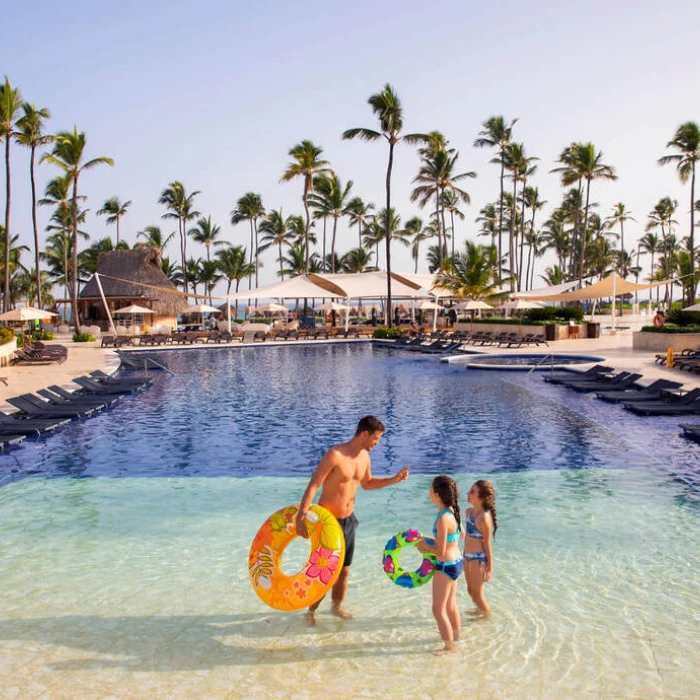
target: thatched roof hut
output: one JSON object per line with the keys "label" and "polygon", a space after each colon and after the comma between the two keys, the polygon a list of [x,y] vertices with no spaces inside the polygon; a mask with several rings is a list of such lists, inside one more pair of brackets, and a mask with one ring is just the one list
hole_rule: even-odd
{"label": "thatched roof hut", "polygon": [[[154,247],[140,246],[134,249],[104,252],[99,255],[97,269],[101,285],[111,313],[130,304],[136,304],[152,309],[155,317],[149,320],[155,325],[162,323],[175,326],[177,314],[187,309],[186,298],[168,278],[162,270],[160,252]],[[97,280],[93,277],[80,292],[79,299],[80,314],[84,324],[95,323],[101,325],[107,320]]]}

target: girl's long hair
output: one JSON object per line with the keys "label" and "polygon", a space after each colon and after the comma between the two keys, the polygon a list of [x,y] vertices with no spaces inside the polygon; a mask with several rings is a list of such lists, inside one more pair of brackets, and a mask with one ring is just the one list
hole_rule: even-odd
{"label": "girl's long hair", "polygon": [[434,478],[432,485],[433,490],[438,496],[442,502],[447,507],[452,508],[458,527],[457,531],[461,532],[462,528],[459,501],[459,496],[457,484],[453,479],[447,476],[441,475]]}
{"label": "girl's long hair", "polygon": [[493,531],[494,537],[498,527],[495,500],[495,491],[493,485],[489,482],[485,480],[477,480],[474,485],[477,489],[480,500],[481,498],[483,510],[490,513],[493,523]]}

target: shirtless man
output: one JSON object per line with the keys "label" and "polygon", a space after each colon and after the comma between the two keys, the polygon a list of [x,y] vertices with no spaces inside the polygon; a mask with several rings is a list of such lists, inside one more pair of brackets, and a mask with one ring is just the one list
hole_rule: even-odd
{"label": "shirtless man", "polygon": [[[404,468],[388,479],[372,477],[369,453],[380,441],[385,428],[381,421],[373,416],[365,416],[359,421],[355,435],[348,442],[331,447],[320,461],[304,493],[296,519],[296,531],[300,535],[308,539],[308,533],[304,519],[319,487],[323,488],[318,502],[336,517],[343,531],[345,542],[345,558],[340,575],[332,589],[332,613],[344,619],[348,619],[352,616],[341,608],[346,593],[350,567],[354,553],[355,537],[358,521],[354,514],[356,493],[359,484],[366,490],[378,489],[407,480],[410,469]],[[307,616],[310,623],[314,624],[314,614],[321,600],[310,607]]]}

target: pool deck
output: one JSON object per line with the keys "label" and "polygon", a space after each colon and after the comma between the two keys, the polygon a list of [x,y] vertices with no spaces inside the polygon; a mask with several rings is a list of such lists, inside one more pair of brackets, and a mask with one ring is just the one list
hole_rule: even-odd
{"label": "pool deck", "polygon": [[[644,379],[639,383],[646,385],[661,377],[682,382],[687,390],[700,387],[700,375],[669,368],[654,361],[655,353],[647,350],[636,350],[632,348],[632,332],[639,324],[629,323],[629,329],[618,331],[614,334],[604,333],[598,339],[585,339],[552,341],[546,346],[523,348],[473,348],[486,354],[541,354],[556,353],[599,356],[616,369],[642,373]],[[7,403],[7,398],[26,393],[33,393],[52,384],[57,384],[71,390],[79,389],[72,382],[73,378],[98,369],[108,372],[115,371],[120,362],[114,351],[99,347],[99,341],[92,343],[73,343],[68,336],[53,341],[68,347],[67,360],[61,364],[53,363],[32,365],[22,364],[0,368],[0,411],[9,412],[16,410]],[[168,351],[196,351],[200,349],[284,346],[310,345],[314,346],[342,342],[369,342],[365,340],[338,341],[330,340],[306,341],[291,341],[242,344],[238,342],[232,344],[206,345],[167,346]],[[589,365],[576,365],[577,370],[585,370]]]}

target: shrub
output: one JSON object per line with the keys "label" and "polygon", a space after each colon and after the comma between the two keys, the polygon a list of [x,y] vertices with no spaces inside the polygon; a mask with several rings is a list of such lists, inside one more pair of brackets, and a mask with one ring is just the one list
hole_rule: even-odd
{"label": "shrub", "polygon": [[4,326],[0,328],[0,344],[5,344],[13,340],[15,337],[14,331],[8,327]]}
{"label": "shrub", "polygon": [[674,323],[665,323],[663,327],[657,328],[654,326],[643,326],[640,331],[647,332],[664,334],[679,334],[700,333],[700,325],[695,325],[681,326]]}
{"label": "shrub", "polygon": [[53,340],[55,336],[52,332],[41,330],[36,330],[32,332],[32,341],[38,341]]}
{"label": "shrub", "polygon": [[376,328],[373,334],[373,338],[384,339],[393,339],[401,336],[403,332],[402,328],[396,327],[387,327],[381,326]]}
{"label": "shrub", "polygon": [[75,333],[72,338],[73,342],[91,342],[95,340],[94,336],[89,333]]}

